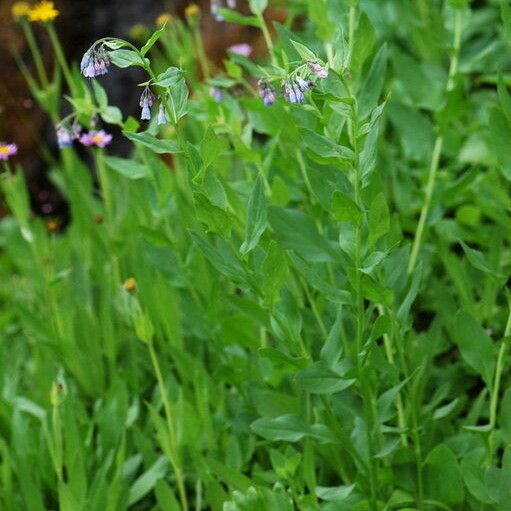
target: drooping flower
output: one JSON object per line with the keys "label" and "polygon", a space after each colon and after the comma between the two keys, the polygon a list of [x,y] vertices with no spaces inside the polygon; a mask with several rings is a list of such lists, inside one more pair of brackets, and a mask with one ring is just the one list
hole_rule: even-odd
{"label": "drooping flower", "polygon": [[141,120],[151,120],[151,108],[153,104],[154,100],[154,96],[149,87],[147,85],[141,95],[140,99],[139,104],[142,109],[141,116]]}
{"label": "drooping flower", "polygon": [[283,86],[285,98],[290,102],[294,104],[299,104],[304,102],[305,98],[303,93],[300,89],[297,84],[291,81],[286,81]]}
{"label": "drooping flower", "polygon": [[212,86],[209,91],[210,96],[215,99],[216,102],[220,102],[224,99],[225,95],[224,90],[217,86]]}
{"label": "drooping flower", "polygon": [[31,22],[39,21],[43,22],[47,22],[52,21],[58,16],[59,12],[55,7],[53,1],[41,1],[29,10],[28,15]]}
{"label": "drooping flower", "polygon": [[80,69],[84,77],[91,78],[106,74],[110,65],[110,60],[108,54],[102,46],[98,51],[93,47],[88,50],[81,59]]}
{"label": "drooping flower", "polygon": [[18,146],[14,143],[0,143],[0,160],[5,161],[7,161],[11,156],[16,155],[18,151]]}
{"label": "drooping flower", "polygon": [[167,113],[165,107],[163,103],[161,103],[159,107],[157,122],[158,125],[168,124],[168,120]]}
{"label": "drooping flower", "polygon": [[296,77],[295,80],[296,85],[297,85],[300,90],[300,91],[304,92],[312,88],[313,87],[313,83],[300,77]]}
{"label": "drooping flower", "polygon": [[210,11],[214,18],[219,22],[224,20],[224,18],[219,12],[219,8],[220,10],[221,6],[220,0],[211,0],[210,5]]}
{"label": "drooping flower", "polygon": [[73,132],[65,126],[61,124],[56,126],[56,131],[57,141],[59,148],[71,147],[73,142],[74,137],[73,136]]}
{"label": "drooping flower", "polygon": [[248,57],[252,54],[253,50],[252,46],[246,43],[239,43],[241,44],[236,44],[229,47],[228,50],[235,54],[243,56]]}
{"label": "drooping flower", "polygon": [[264,79],[260,79],[257,86],[259,95],[263,102],[265,106],[270,106],[274,104],[276,99],[275,90],[273,86]]}
{"label": "drooping flower", "polygon": [[309,61],[308,64],[311,71],[317,76],[321,79],[326,79],[328,76],[328,69],[324,68],[322,65],[317,62],[311,61]]}
{"label": "drooping flower", "polygon": [[11,7],[11,12],[14,18],[28,17],[31,8],[29,3],[27,2],[21,1],[13,4],[12,9]]}
{"label": "drooping flower", "polygon": [[97,130],[93,130],[80,136],[79,140],[81,144],[88,147],[95,146],[103,148],[110,144],[112,139],[112,135],[107,133],[103,130],[95,131]]}

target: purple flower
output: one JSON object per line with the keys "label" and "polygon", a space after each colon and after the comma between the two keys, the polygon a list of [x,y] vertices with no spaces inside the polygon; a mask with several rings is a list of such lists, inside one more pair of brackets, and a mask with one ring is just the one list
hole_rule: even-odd
{"label": "purple flower", "polygon": [[151,120],[151,108],[154,102],[154,96],[149,87],[147,85],[142,93],[139,104],[142,109],[141,116],[141,120]]}
{"label": "purple flower", "polygon": [[259,95],[263,102],[265,106],[269,106],[273,105],[276,99],[275,90],[272,85],[262,79],[258,81],[258,87],[257,85]]}
{"label": "purple flower", "polygon": [[11,156],[16,155],[18,151],[18,148],[16,144],[12,143],[8,144],[4,143],[0,143],[0,160],[5,161],[7,161],[10,157]]}
{"label": "purple flower", "polygon": [[168,124],[168,119],[165,107],[162,102],[159,107],[157,122],[158,125]]}
{"label": "purple flower", "polygon": [[63,125],[60,124],[56,126],[56,131],[57,141],[59,148],[71,147],[73,142],[73,132]]}
{"label": "purple flower", "polygon": [[252,46],[246,43],[239,43],[241,44],[236,44],[229,47],[228,50],[235,54],[243,56],[248,57],[252,54],[253,50]]}
{"label": "purple flower", "polygon": [[303,92],[312,88],[313,87],[313,83],[300,77],[296,77],[298,78],[295,78],[295,83],[298,88]]}
{"label": "purple flower", "polygon": [[320,64],[318,62],[310,61],[308,63],[310,70],[320,78],[325,80],[328,76],[328,70],[325,68]]}
{"label": "purple flower", "polygon": [[227,7],[231,9],[235,9],[237,4],[236,0],[227,0]]}
{"label": "purple flower", "polygon": [[81,144],[88,147],[95,146],[103,148],[110,144],[112,139],[112,135],[107,133],[103,130],[96,131],[92,130],[87,133],[83,134],[79,139]]}
{"label": "purple flower", "polygon": [[211,97],[215,99],[216,102],[220,102],[224,99],[225,95],[224,91],[220,87],[214,86],[210,88],[209,92]]}
{"label": "purple flower", "polygon": [[284,95],[288,101],[294,104],[299,104],[304,102],[305,98],[303,93],[298,86],[298,85],[290,81],[284,82]]}
{"label": "purple flower", "polygon": [[80,70],[85,77],[90,78],[106,74],[110,65],[110,60],[106,51],[102,46],[99,51],[94,48],[89,49],[84,55],[81,61]]}
{"label": "purple flower", "polygon": [[220,0],[211,0],[210,5],[210,11],[214,18],[219,22],[224,20],[223,16],[219,13],[219,8],[221,7]]}

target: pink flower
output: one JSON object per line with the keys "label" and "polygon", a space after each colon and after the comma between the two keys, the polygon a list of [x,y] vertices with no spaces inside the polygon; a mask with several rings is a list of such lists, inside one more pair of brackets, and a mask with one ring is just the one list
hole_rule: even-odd
{"label": "pink flower", "polygon": [[241,44],[236,44],[229,47],[228,50],[235,54],[237,54],[243,56],[248,57],[252,54],[253,50],[252,46],[246,43],[239,43]]}
{"label": "pink flower", "polygon": [[4,143],[0,143],[0,160],[6,161],[8,160],[10,156],[17,154],[18,150],[18,149],[17,145],[13,143],[9,144]]}
{"label": "pink flower", "polygon": [[102,148],[106,147],[110,143],[112,139],[112,135],[107,133],[103,130],[96,131],[92,130],[87,133],[83,134],[79,139],[80,143],[88,147],[92,146],[96,146]]}

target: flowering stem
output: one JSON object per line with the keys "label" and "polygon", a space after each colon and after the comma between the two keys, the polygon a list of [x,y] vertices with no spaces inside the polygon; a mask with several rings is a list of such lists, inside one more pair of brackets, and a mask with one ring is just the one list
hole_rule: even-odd
{"label": "flowering stem", "polygon": [[32,55],[41,84],[43,88],[47,88],[49,84],[49,80],[42,60],[41,54],[35,40],[33,32],[29,24],[26,19],[22,19],[21,24],[23,31]]}
{"label": "flowering stem", "polygon": [[[443,134],[439,133],[437,136],[434,147],[428,177],[424,201],[421,211],[418,225],[416,231],[407,270],[408,275],[412,274],[415,269],[426,225],[427,218],[430,210],[436,181],[436,177],[438,169],[444,141]],[[457,9],[456,13],[454,35],[453,51],[451,57],[448,79],[446,90],[447,93],[454,87],[454,79],[458,69],[459,57],[461,47],[462,23],[462,9]]]}
{"label": "flowering stem", "polygon": [[52,23],[46,23],[45,25],[49,35],[58,62],[62,70],[70,91],[74,95],[76,95],[76,87],[69,67],[66,59],[63,52],[61,45]]}

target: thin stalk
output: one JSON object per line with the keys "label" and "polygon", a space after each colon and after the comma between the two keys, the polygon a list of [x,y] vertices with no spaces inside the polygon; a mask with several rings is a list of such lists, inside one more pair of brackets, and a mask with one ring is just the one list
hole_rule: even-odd
{"label": "thin stalk", "polygon": [[[394,349],[393,345],[393,341],[390,335],[384,333],[383,337],[384,343],[384,347],[388,362],[393,366],[395,366]],[[400,391],[396,398],[396,405],[398,416],[398,425],[400,429],[406,429],[406,420],[404,412],[403,401],[402,396]],[[405,448],[408,444],[408,438],[406,432],[400,432],[401,442]],[[382,306],[378,304],[378,311],[380,315],[384,315],[384,310]]]}
{"label": "thin stalk", "polygon": [[[415,269],[431,205],[434,191],[439,163],[444,141],[443,134],[439,133],[436,139],[432,155],[424,201],[421,212],[413,243],[407,271],[409,275],[413,273]],[[456,13],[454,34],[453,49],[451,57],[446,92],[448,92],[454,87],[454,79],[458,69],[463,23],[463,15],[461,9],[457,9]]]}
{"label": "thin stalk", "polygon": [[147,343],[151,359],[156,377],[164,408],[170,443],[171,445],[172,455],[169,457],[175,474],[181,506],[183,511],[188,511],[188,504],[184,482],[184,477],[180,465],[176,442],[176,436],[172,418],[171,406],[165,387],[159,363],[156,354],[153,343]]}
{"label": "thin stalk", "polygon": [[197,58],[203,75],[203,79],[208,80],[210,76],[209,62],[206,55],[204,47],[202,35],[200,29],[200,28],[197,24],[193,30],[194,39],[195,41]]}
{"label": "thin stalk", "polygon": [[349,9],[348,43],[348,55],[347,64],[348,68],[350,67],[352,58],[354,42],[355,25],[356,19],[356,6],[351,5]]}
{"label": "thin stalk", "polygon": [[257,13],[257,17],[260,23],[260,27],[262,31],[269,54],[271,59],[272,65],[277,66],[277,62],[274,53],[274,48],[272,39],[266,22],[262,13]]}
{"label": "thin stalk", "polygon": [[24,34],[26,40],[33,58],[40,82],[43,88],[47,88],[49,84],[49,80],[45,69],[40,51],[35,39],[33,32],[29,23],[26,19],[22,19],[21,24]]}
{"label": "thin stalk", "polygon": [[76,88],[75,84],[73,80],[71,71],[69,67],[61,45],[52,23],[46,23],[45,26],[48,32],[55,54],[57,60],[61,68],[70,91],[74,96],[76,93]]}
{"label": "thin stalk", "polygon": [[493,431],[496,425],[500,389],[503,366],[504,359],[507,351],[507,346],[508,342],[505,338],[511,334],[511,309],[510,309],[504,334],[504,339],[502,340],[497,358],[495,373],[493,385],[491,392],[490,405],[490,429],[488,441],[488,450],[489,448],[488,456],[490,464],[493,464]]}

